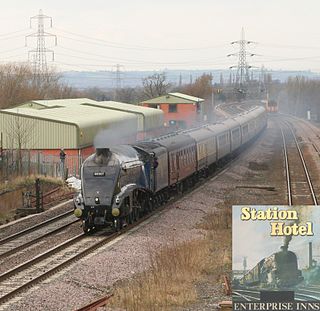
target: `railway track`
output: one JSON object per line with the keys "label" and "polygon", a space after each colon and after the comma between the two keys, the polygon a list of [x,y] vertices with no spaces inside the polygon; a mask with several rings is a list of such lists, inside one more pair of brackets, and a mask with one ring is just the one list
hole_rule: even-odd
{"label": "railway track", "polygon": [[9,299],[15,296],[22,291],[30,287],[60,270],[72,262],[86,255],[107,242],[115,236],[111,235],[107,237],[87,237],[83,234],[80,234],[39,255],[36,257],[0,275],[0,304],[2,304]]}
{"label": "railway track", "polygon": [[235,301],[239,301],[239,300],[243,301],[243,300],[252,302],[253,301],[259,301],[260,299],[260,292],[259,290],[249,289],[238,289],[234,291],[233,292],[233,300]]}
{"label": "railway track", "polygon": [[66,212],[58,215],[31,227],[28,228],[20,231],[9,236],[4,237],[0,239],[0,245],[1,245],[19,237],[42,227],[44,227],[51,223],[63,218],[69,215],[71,215],[73,214],[73,210],[70,210]]}
{"label": "railway track", "polygon": [[[133,224],[127,226],[119,232],[115,232],[108,230],[99,231],[95,234],[89,236],[82,233],[54,247],[30,260],[25,262],[14,268],[0,275],[0,304],[6,308],[6,302],[11,303],[8,301],[22,292],[63,269],[72,263],[89,254],[123,234],[131,230],[162,211],[167,207],[167,203],[148,214],[142,217]],[[184,194],[180,194],[170,200],[169,204],[181,198]],[[225,168],[218,171],[216,177],[217,177],[227,169]],[[198,183],[199,187],[202,183]]]}
{"label": "railway track", "polygon": [[72,211],[68,212],[36,226],[32,227],[13,235],[3,239],[0,242],[0,260],[3,260],[4,258],[23,250],[49,236],[59,232],[63,230],[73,224],[80,221],[72,215]]}
{"label": "railway track", "polygon": [[[309,169],[306,163],[305,158],[299,143],[292,127],[291,124],[286,121],[283,121],[284,129],[282,125],[280,128],[282,136],[283,142],[284,157],[285,163],[285,170],[287,189],[287,195],[288,205],[318,205],[318,201],[310,175]],[[299,157],[301,165],[296,165],[296,160]]]}
{"label": "railway track", "polygon": [[318,156],[320,157],[320,128],[318,128],[309,122],[305,120],[298,118],[297,117],[285,114],[281,114],[289,121],[287,122],[294,121],[299,123],[300,127],[300,128],[305,135],[305,136],[308,140],[308,141],[313,147]]}

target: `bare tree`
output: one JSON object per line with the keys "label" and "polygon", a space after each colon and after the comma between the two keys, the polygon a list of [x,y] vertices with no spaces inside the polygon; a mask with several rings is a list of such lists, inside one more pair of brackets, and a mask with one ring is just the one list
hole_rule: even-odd
{"label": "bare tree", "polygon": [[23,157],[22,150],[26,149],[30,149],[31,145],[29,144],[35,139],[34,134],[35,121],[31,118],[24,118],[18,115],[13,115],[7,119],[6,130],[7,139],[7,143],[10,143],[10,147],[9,149],[13,150],[17,150],[17,161],[18,173],[22,173],[22,163]]}
{"label": "bare tree", "polygon": [[151,76],[145,77],[147,78],[142,79],[143,87],[144,94],[148,97],[148,99],[166,94],[171,86],[171,84],[167,82],[166,83],[166,78],[165,73],[156,73]]}
{"label": "bare tree", "polygon": [[27,64],[17,64],[13,63],[11,64],[0,65],[0,108],[8,108],[20,103],[22,103],[30,100],[41,99],[52,99],[63,98],[78,97],[76,92],[70,87],[65,84],[60,82],[61,76],[53,70],[50,71],[40,79],[34,75],[32,68]]}
{"label": "bare tree", "polygon": [[210,98],[212,93],[212,76],[209,74],[204,74],[202,75],[196,79],[194,83],[186,85],[181,87],[181,92],[198,97],[206,99]]}

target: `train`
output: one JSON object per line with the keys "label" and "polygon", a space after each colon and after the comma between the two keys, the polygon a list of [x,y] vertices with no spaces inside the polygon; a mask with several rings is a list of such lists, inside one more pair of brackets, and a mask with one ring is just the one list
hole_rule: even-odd
{"label": "train", "polygon": [[148,140],[125,145],[119,145],[108,148],[97,148],[95,153],[88,157],[83,163],[81,169],[81,190],[74,201],[75,207],[74,214],[82,220],[82,227],[86,233],[102,227],[110,226],[119,231],[123,226],[134,222],[142,215],[167,201],[176,193],[180,193],[192,186],[200,179],[205,177],[219,164],[242,148],[260,134],[267,125],[267,113],[263,107],[255,107],[245,113],[218,123],[204,125],[195,129],[184,130]]}
{"label": "train", "polygon": [[262,99],[261,104],[265,105],[266,111],[270,113],[277,113],[278,111],[279,110],[277,101],[270,99],[272,100],[267,99],[269,100],[263,100]]}
{"label": "train", "polygon": [[288,250],[288,246],[282,246],[280,251],[275,253],[268,257],[264,258],[253,268],[249,271],[239,280],[238,284],[245,286],[262,286],[270,288],[290,288],[297,285],[303,281],[302,271],[298,269],[297,255],[293,252]]}

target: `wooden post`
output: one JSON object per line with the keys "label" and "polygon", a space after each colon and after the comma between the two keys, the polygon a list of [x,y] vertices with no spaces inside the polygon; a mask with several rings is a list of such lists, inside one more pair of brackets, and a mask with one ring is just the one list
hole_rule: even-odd
{"label": "wooden post", "polygon": [[38,177],[35,182],[36,198],[36,212],[38,213],[42,211],[43,209],[43,199],[40,187],[40,181]]}
{"label": "wooden post", "polygon": [[28,174],[30,177],[31,173],[31,159],[30,148],[28,151]]}
{"label": "wooden post", "polygon": [[4,174],[3,169],[4,171],[4,163],[3,148],[3,134],[1,131],[0,136],[0,174],[1,172],[0,177],[2,178]]}
{"label": "wooden post", "polygon": [[38,150],[37,155],[37,172],[39,176],[40,173],[40,154]]}

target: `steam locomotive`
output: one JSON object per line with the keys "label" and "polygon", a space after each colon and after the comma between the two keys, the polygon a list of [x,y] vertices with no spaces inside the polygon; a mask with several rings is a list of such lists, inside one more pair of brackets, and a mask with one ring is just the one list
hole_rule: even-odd
{"label": "steam locomotive", "polygon": [[273,288],[288,288],[296,285],[303,281],[302,271],[298,269],[297,257],[295,253],[291,251],[288,251],[288,246],[282,246],[280,251],[270,256],[263,259],[253,268],[244,275],[239,281],[239,285],[250,286],[263,286]]}
{"label": "steam locomotive", "polygon": [[266,127],[267,119],[265,108],[257,107],[242,115],[226,120],[221,123],[210,124],[197,128],[174,133],[159,137],[148,141],[144,141],[129,145],[120,145],[109,148],[97,149],[95,154],[88,157],[84,162],[81,169],[82,177],[82,189],[75,201],[75,215],[82,220],[84,233],[100,227],[113,226],[115,230],[120,230],[123,225],[134,222],[144,213],[151,210],[169,199],[173,193],[180,192],[196,183],[198,179],[208,174],[218,163],[237,151],[243,146],[252,140]]}

